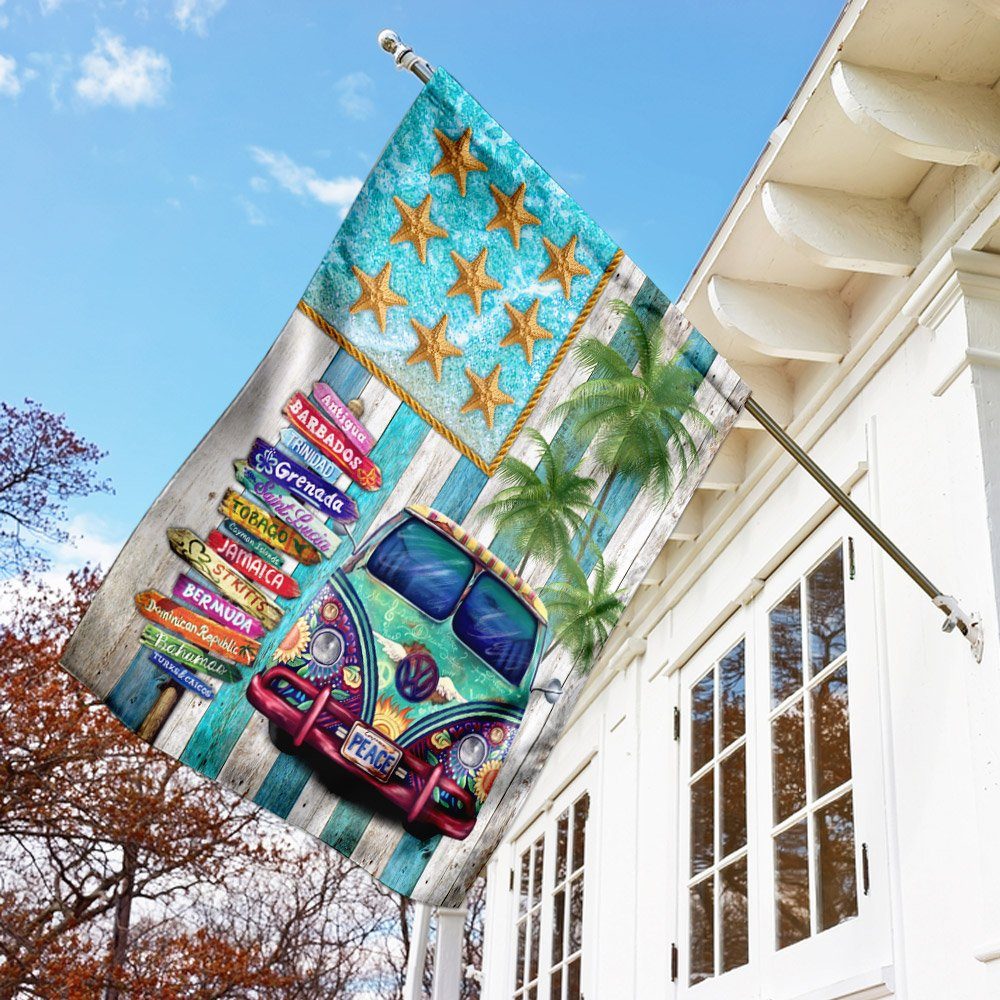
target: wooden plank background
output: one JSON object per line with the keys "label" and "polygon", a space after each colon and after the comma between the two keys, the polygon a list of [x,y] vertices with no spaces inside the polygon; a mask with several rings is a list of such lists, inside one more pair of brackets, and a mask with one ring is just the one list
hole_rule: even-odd
{"label": "wooden plank background", "polygon": [[[371,456],[382,469],[386,488],[371,494],[356,488],[345,475],[337,484],[357,501],[361,516],[355,530],[358,540],[375,524],[412,501],[426,503],[454,518],[513,565],[518,556],[500,541],[493,547],[493,526],[478,513],[495,496],[499,486],[459,453],[297,310],[243,389],[150,508],[123,549],[64,656],[64,665],[108,703],[125,724],[135,729],[152,706],[161,676],[137,643],[143,620],[132,612],[132,595],[151,586],[168,592],[182,564],[166,546],[166,528],[180,525],[204,535],[219,524],[218,500],[232,479],[232,460],[245,456],[255,436],[275,441],[283,425],[282,405],[295,390],[306,390],[320,375],[342,399],[361,398],[365,404],[364,422],[378,439]],[[566,690],[553,709],[540,694],[532,696],[517,738],[470,835],[464,842],[436,836],[424,841],[406,833],[398,823],[332,792],[299,758],[278,753],[267,736],[267,722],[245,699],[246,682],[223,684],[206,677],[218,693],[211,703],[185,691],[154,742],[157,747],[305,830],[351,858],[395,890],[435,905],[457,905],[505,832],[570,714],[585,681],[564,650],[556,649],[539,667],[539,683],[558,676]],[[616,569],[616,580],[632,594],[661,549],[749,392],[721,358],[715,357],[698,392],[699,406],[718,428],[714,435],[699,424],[690,426],[698,446],[700,462],[664,507],[653,492],[639,494],[627,479],[613,486],[595,539]],[[675,349],[683,345],[692,328],[626,256],[617,268],[579,334],[610,342],[627,357],[631,347],[612,305],[618,299],[657,311]],[[584,447],[570,438],[568,428],[550,417],[577,380],[573,364],[567,362],[555,373],[527,423],[551,441],[558,435],[581,455]],[[331,558],[312,568],[285,561],[302,588],[301,598],[277,600],[290,623],[307,602],[311,588],[351,553],[345,540]],[[265,638],[258,661],[266,665],[285,628],[281,626]],[[524,575],[538,589],[552,576],[533,559]],[[510,452],[534,465],[531,447],[522,434]],[[583,455],[582,471],[600,480],[590,456]],[[590,571],[596,558],[592,553],[583,565]]]}

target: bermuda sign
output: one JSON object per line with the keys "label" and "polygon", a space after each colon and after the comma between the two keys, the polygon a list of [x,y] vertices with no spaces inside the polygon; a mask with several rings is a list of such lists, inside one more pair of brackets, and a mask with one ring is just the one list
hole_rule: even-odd
{"label": "bermuda sign", "polygon": [[[273,347],[185,464],[138,525],[69,645],[63,662],[130,727],[192,767],[223,782],[356,861],[393,890],[436,905],[457,906],[501,838],[557,738],[590,670],[603,670],[602,651],[624,608],[659,554],[748,395],[746,386],[618,245],[446,71],[437,69],[392,135]],[[182,692],[162,730],[144,723],[170,670],[167,660],[213,688],[211,700],[173,672]],[[564,691],[554,708],[538,690],[558,682]]]}

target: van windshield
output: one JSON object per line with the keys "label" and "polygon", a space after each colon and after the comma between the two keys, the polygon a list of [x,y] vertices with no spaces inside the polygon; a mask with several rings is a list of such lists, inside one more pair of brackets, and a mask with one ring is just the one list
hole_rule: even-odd
{"label": "van windshield", "polygon": [[495,577],[488,573],[482,572],[459,607],[453,620],[453,629],[458,638],[490,666],[514,686],[519,685],[532,661],[536,643],[538,624],[535,618],[519,599]]}
{"label": "van windshield", "polygon": [[434,620],[442,621],[452,614],[475,569],[474,560],[455,544],[421,521],[411,519],[404,522],[377,545],[368,559],[367,566],[370,573]]}

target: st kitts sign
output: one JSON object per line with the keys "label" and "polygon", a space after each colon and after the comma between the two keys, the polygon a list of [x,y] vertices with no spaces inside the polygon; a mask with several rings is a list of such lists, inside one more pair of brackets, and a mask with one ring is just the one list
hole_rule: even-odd
{"label": "st kitts sign", "polygon": [[[63,662],[129,726],[178,759],[325,841],[401,893],[439,906],[459,901],[491,853],[546,755],[614,621],[658,555],[748,395],[748,388],[627,255],[445,70],[432,74],[380,156],[286,325],[249,380],[139,523],[67,649]],[[536,688],[564,685],[556,710]],[[562,507],[555,501],[568,481],[577,500]],[[533,533],[543,517],[552,534],[546,546]]]}

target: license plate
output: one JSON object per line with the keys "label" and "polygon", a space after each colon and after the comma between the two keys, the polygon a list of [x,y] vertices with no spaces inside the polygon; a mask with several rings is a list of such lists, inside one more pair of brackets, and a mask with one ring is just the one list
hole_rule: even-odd
{"label": "license plate", "polygon": [[398,749],[380,733],[356,721],[351,728],[342,746],[342,752],[345,758],[365,772],[383,782],[387,782],[402,757],[402,751]]}

